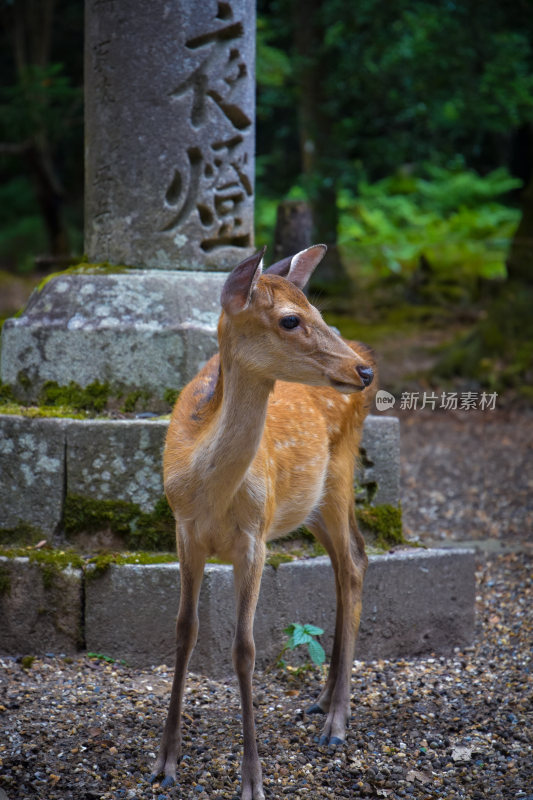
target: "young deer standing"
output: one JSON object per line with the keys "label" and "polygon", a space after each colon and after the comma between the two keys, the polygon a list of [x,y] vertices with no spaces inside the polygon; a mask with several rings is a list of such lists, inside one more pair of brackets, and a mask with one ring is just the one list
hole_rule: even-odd
{"label": "young deer standing", "polygon": [[182,392],[172,414],[164,454],[164,478],[166,494],[175,516],[181,576],[181,594],[177,625],[177,655],[169,711],[152,780],[164,772],[163,786],[172,785],[181,751],[180,723],[187,666],[198,632],[197,604],[206,558],[215,554],[234,565],[237,615],[232,654],[241,694],[243,727],[242,800],[263,800],[264,796],[255,733],[252,698],[252,679],[255,655],[253,624],[267,542],[305,524],[326,548],[335,572],[337,611],[333,649],[328,680],[311,711],[327,714],[320,742],[334,747],[344,741],[349,706],[351,670],[360,615],[362,588],[367,559],[354,514],[353,476],[363,420],[368,410],[368,392],[362,391],[372,382],[374,366],[369,351],[362,345],[346,342],[327,325],[301,291],[327,248],[319,244],[275,264],[262,274],[262,251],[240,263],[230,274],[221,293],[222,312],[218,328],[220,350]]}

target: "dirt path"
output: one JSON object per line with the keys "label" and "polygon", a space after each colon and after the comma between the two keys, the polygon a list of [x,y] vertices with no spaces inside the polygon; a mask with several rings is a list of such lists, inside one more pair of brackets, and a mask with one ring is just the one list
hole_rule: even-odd
{"label": "dirt path", "polygon": [[398,412],[401,420],[402,499],[406,535],[425,541],[499,539],[508,544],[528,543],[533,545],[533,411],[506,411],[497,409],[493,411],[470,411],[443,413],[428,411]]}

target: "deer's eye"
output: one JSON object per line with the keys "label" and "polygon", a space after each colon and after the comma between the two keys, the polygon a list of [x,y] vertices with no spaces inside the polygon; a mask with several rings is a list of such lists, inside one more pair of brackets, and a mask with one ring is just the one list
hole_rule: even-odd
{"label": "deer's eye", "polygon": [[289,315],[281,318],[279,323],[282,328],[289,330],[297,327],[300,323],[299,317],[295,315]]}

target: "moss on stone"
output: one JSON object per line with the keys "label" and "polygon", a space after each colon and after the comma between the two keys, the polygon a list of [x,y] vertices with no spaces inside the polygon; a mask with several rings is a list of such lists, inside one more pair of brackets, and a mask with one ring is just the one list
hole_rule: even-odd
{"label": "moss on stone", "polygon": [[267,543],[267,550],[268,554],[265,562],[277,569],[279,564],[302,558],[312,558],[327,555],[326,550],[311,532],[304,526],[300,526],[298,529],[284,536]]}
{"label": "moss on stone", "polygon": [[84,387],[72,381],[67,385],[61,385],[54,381],[47,381],[41,388],[37,402],[28,400],[30,387],[27,383],[27,375],[21,383],[19,374],[16,385],[0,384],[0,413],[19,415],[29,417],[56,417],[82,419],[90,417],[109,416],[110,412],[118,410],[124,413],[142,412],[149,408],[153,409],[156,415],[163,417],[167,415],[179,394],[178,390],[165,389],[163,401],[148,389],[140,388],[129,391],[120,386],[111,387],[109,383],[96,381]]}
{"label": "moss on stone", "polygon": [[180,393],[180,390],[168,388],[164,392],[163,397],[164,401],[171,407],[174,406]]}
{"label": "moss on stone", "polygon": [[293,561],[296,556],[288,553],[275,552],[267,556],[266,560],[266,564],[272,567],[277,570],[280,565],[284,563],[288,563]]}
{"label": "moss on stone", "polygon": [[17,374],[17,383],[26,391],[31,388],[31,380],[27,374],[24,370],[20,370]]}
{"label": "moss on stone", "polygon": [[7,402],[3,403],[0,398],[0,414],[23,416],[29,418],[57,418],[80,419],[87,419],[89,415],[88,412],[79,411],[69,406],[27,406],[19,404],[15,402]]}
{"label": "moss on stone", "polygon": [[150,550],[171,550],[175,548],[176,544],[175,532],[176,528],[175,520],[172,512],[165,497],[161,497],[151,513],[141,513],[131,534],[129,541],[131,549]]}
{"label": "moss on stone", "polygon": [[[86,573],[87,577],[92,578],[102,574],[112,565],[136,564],[143,565],[171,563],[179,562],[176,553],[166,552],[146,552],[142,551],[118,553],[105,552],[89,558],[81,556],[78,552],[72,549],[61,550],[50,548],[39,549],[18,547],[19,548],[0,548],[0,555],[9,559],[27,558],[30,563],[38,565],[42,569],[44,589],[53,589],[54,577],[67,568],[81,569]],[[0,595],[9,592],[11,585],[11,574],[9,565],[0,563]]]}
{"label": "moss on stone", "polygon": [[149,391],[142,389],[137,389],[128,393],[125,398],[122,407],[122,411],[126,413],[132,412],[139,408],[146,409],[151,398],[151,394]]}
{"label": "moss on stone", "polygon": [[83,260],[78,263],[66,269],[49,274],[39,283],[35,289],[36,293],[40,293],[51,280],[57,279],[70,274],[79,274],[83,275],[88,274],[94,275],[103,274],[114,274],[136,269],[135,267],[120,265],[113,265],[108,262],[91,263]]}
{"label": "moss on stone", "polygon": [[388,549],[392,546],[405,543],[406,541],[403,535],[402,528],[402,518],[401,507],[383,504],[384,505],[373,506],[366,504],[356,505],[356,518],[364,533],[369,535],[374,545],[382,549]]}
{"label": "moss on stone", "polygon": [[36,543],[43,538],[41,531],[36,527],[24,522],[19,522],[15,527],[0,529],[0,545],[13,544],[20,545],[31,545]]}
{"label": "moss on stone", "polygon": [[47,548],[37,549],[30,547],[16,547],[18,548],[0,549],[0,555],[12,559],[21,557],[27,558],[30,564],[37,565],[41,572],[43,587],[46,591],[52,591],[55,587],[56,578],[66,569],[70,567],[79,569],[83,568],[85,562],[79,554],[71,550],[58,550]]}
{"label": "moss on stone", "polygon": [[39,404],[46,406],[68,406],[77,411],[101,412],[107,407],[111,392],[109,384],[95,381],[84,388],[72,381],[66,386],[61,386],[54,381],[47,381],[43,386],[40,393]]}
{"label": "moss on stone", "polygon": [[11,574],[10,569],[8,564],[0,563],[0,597],[5,595],[10,594],[11,588]]}
{"label": "moss on stone", "polygon": [[178,560],[177,554],[172,553],[135,552],[137,553],[102,553],[90,559],[86,562],[87,567],[86,574],[89,579],[93,579],[98,577],[105,573],[111,565],[123,565],[127,564],[142,565],[146,565],[170,563],[176,563]]}
{"label": "moss on stone", "polygon": [[15,402],[15,399],[12,388],[10,385],[0,382],[0,404],[11,404]]}
{"label": "moss on stone", "polygon": [[78,534],[109,531],[121,537],[124,541],[125,548],[129,550],[160,551],[169,551],[175,547],[175,521],[166,499],[162,496],[151,512],[144,512],[137,504],[120,500],[101,500],[75,495],[66,495],[64,506],[64,526],[67,537],[71,540]]}
{"label": "moss on stone", "polygon": [[31,563],[46,567],[52,567],[60,571],[62,571],[70,567],[79,569],[83,567],[85,562],[81,555],[72,549],[62,550],[53,549],[48,547],[37,549],[30,547],[13,547],[11,548],[0,548],[0,555],[9,558],[15,558],[22,557],[27,558]]}

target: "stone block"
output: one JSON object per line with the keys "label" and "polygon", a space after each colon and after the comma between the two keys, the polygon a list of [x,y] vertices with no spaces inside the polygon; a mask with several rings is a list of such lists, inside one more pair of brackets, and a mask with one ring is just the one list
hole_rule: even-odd
{"label": "stone block", "polygon": [[[431,653],[448,654],[456,647],[470,644],[474,634],[475,564],[473,553],[461,551],[425,551],[416,549],[370,557],[364,586],[362,615],[355,656],[361,660],[409,657]],[[255,631],[258,654],[257,664],[265,668],[280,651],[284,642],[283,629],[294,622],[315,624],[324,629],[323,644],[327,653],[332,651],[336,602],[333,571],[328,557],[282,564],[274,574],[274,580],[265,572],[255,622]]]}
{"label": "stone block", "polygon": [[34,528],[43,535],[52,536],[61,522],[64,491],[65,450],[65,420],[55,419],[33,419],[12,415],[0,415],[0,534],[21,526]]}
{"label": "stone block", "polygon": [[66,486],[67,494],[98,500],[121,500],[138,505],[143,511],[150,512],[164,493],[162,475],[162,455],[168,420],[118,420],[94,419],[90,420],[73,420],[66,426]]}
{"label": "stone block", "polygon": [[[96,500],[121,501],[138,505],[143,512],[151,513],[164,493],[162,474],[162,455],[168,423],[165,419],[141,420],[30,418],[11,415],[0,415],[0,531],[11,531],[21,525],[34,527],[37,533],[50,537],[61,533],[64,500],[67,495]],[[397,488],[400,470],[397,419],[372,417],[365,420],[362,457],[364,465],[356,476],[356,484],[363,487],[363,496],[368,499],[372,491],[376,498],[394,504],[398,503]],[[120,542],[108,541],[109,546],[120,547]],[[84,541],[83,547],[90,546],[90,542]]]}
{"label": "stone block", "polygon": [[360,467],[356,476],[356,487],[363,489],[362,499],[368,499],[372,505],[386,505],[399,506],[400,502],[400,427],[398,418],[387,416],[369,415],[365,421],[361,443]]}
{"label": "stone block", "polygon": [[84,388],[95,381],[108,384],[113,393],[125,393],[141,389],[161,400],[167,388],[181,389],[218,348],[216,331],[220,310],[220,294],[225,278],[224,274],[125,270],[117,273],[72,273],[59,276],[47,282],[39,292],[35,292],[22,315],[5,321],[2,332],[1,379],[26,401],[37,402],[45,381],[54,381],[63,387],[72,381]]}
{"label": "stone block", "polygon": [[[455,646],[468,646],[474,637],[474,553],[454,550],[420,551],[416,550],[371,557],[365,585],[360,633],[356,648],[356,657],[361,660],[385,658],[406,658],[430,653],[450,654]],[[87,647],[139,666],[161,663],[172,664],[174,659],[175,620],[179,603],[179,565],[113,566],[103,575],[88,580],[86,594],[86,627]],[[284,643],[283,628],[292,622],[312,623],[325,629],[323,642],[327,652],[331,652],[335,619],[335,595],[332,568],[326,557],[265,568],[254,627],[257,666],[264,668],[276,660]],[[235,620],[232,567],[207,565],[200,598],[200,630],[196,649],[191,660],[191,670],[215,677],[224,676],[232,671],[231,649]]]}
{"label": "stone block", "polygon": [[88,1],[86,5],[85,46],[85,164],[86,168],[85,247],[92,260],[162,269],[228,269],[247,256],[253,244],[255,2],[248,0],[194,3],[177,0],[170,6],[166,0],[115,2]]}
{"label": "stone block", "polygon": [[13,655],[70,654],[77,652],[82,645],[82,571],[71,567],[61,569],[29,562],[28,558],[12,558],[0,557],[0,653]]}
{"label": "stone block", "polygon": [[363,612],[356,649],[357,658],[365,659],[413,657],[430,654],[450,655],[455,647],[465,647],[472,643],[474,635],[475,613],[475,552],[455,549],[445,550],[423,550],[418,548],[371,557],[363,594]]}
{"label": "stone block", "polygon": [[[87,649],[124,659],[127,663],[137,666],[159,663],[173,664],[175,657],[175,624],[179,605],[180,577],[179,563],[155,565],[113,565],[101,575],[88,570],[86,588],[85,636]],[[220,674],[220,666],[226,671],[231,670],[231,646],[234,629],[234,604],[233,571],[231,566],[206,564],[199,605],[202,632],[191,659],[190,669],[203,674],[214,675]]]}
{"label": "stone block", "polygon": [[175,622],[179,603],[180,573],[178,563],[155,565],[112,565],[101,575],[87,568],[85,592],[85,638],[87,650],[111,656],[135,666],[163,663],[173,664],[175,654]]}

